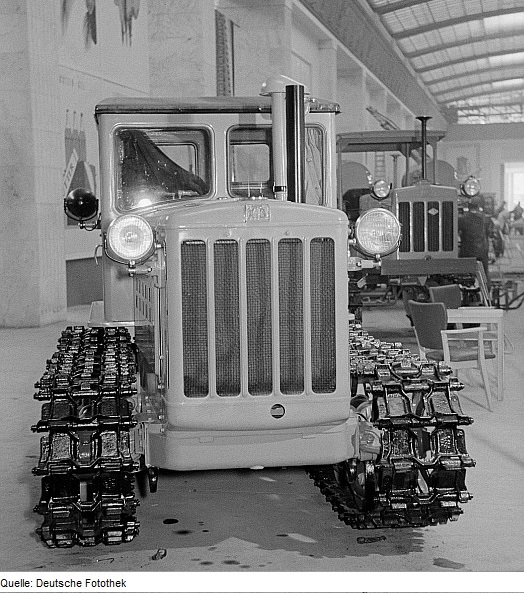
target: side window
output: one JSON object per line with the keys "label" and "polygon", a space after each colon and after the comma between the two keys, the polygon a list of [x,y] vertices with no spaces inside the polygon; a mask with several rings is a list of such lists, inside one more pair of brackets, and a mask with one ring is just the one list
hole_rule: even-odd
{"label": "side window", "polygon": [[324,205],[324,181],[323,177],[324,173],[324,151],[323,146],[324,136],[321,128],[312,126],[307,126],[305,136],[305,200],[307,204]]}

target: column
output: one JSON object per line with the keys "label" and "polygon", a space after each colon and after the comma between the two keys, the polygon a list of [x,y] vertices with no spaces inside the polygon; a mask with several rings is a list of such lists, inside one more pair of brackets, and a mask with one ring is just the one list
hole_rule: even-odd
{"label": "column", "polygon": [[0,137],[0,272],[2,279],[0,286],[0,327],[36,326],[64,319],[66,315],[66,293],[64,247],[64,218],[61,197],[61,160],[55,156],[63,153],[57,78],[57,66],[58,14],[46,4],[29,0],[0,0],[0,51],[1,55],[0,64],[2,84],[0,91],[0,105],[2,113]]}

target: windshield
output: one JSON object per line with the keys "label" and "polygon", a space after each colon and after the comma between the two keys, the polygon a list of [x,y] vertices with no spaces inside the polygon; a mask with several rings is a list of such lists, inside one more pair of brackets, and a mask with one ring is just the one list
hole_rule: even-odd
{"label": "windshield", "polygon": [[180,128],[158,129],[122,129],[116,132],[117,153],[117,208],[122,211],[130,211],[158,204],[185,201],[208,195],[211,191],[211,141],[209,132],[204,129]]}
{"label": "windshield", "polygon": [[[272,164],[272,136],[270,127],[254,126],[240,126],[230,129],[228,136],[229,164],[229,191],[232,196],[239,197],[274,197],[273,188],[274,182]],[[305,137],[305,197],[306,203],[323,205],[324,200],[323,165],[323,146],[324,136],[321,128],[314,126],[307,126]]]}

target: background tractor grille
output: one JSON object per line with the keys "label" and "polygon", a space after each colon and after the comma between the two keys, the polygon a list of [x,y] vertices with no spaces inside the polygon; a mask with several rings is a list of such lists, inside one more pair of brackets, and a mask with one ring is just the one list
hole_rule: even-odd
{"label": "background tractor grille", "polygon": [[247,241],[217,240],[209,244],[204,241],[184,241],[181,247],[182,315],[184,387],[185,396],[193,398],[214,395],[229,397],[247,393],[252,396],[264,396],[277,392],[288,395],[305,393],[309,389],[316,393],[333,393],[336,387],[335,308],[335,245],[333,239],[321,237],[307,241],[297,238],[288,238],[275,241],[252,239]]}
{"label": "background tractor grille", "polygon": [[400,253],[417,255],[444,253],[447,257],[451,257],[453,251],[457,248],[454,228],[456,205],[452,200],[440,201],[436,200],[426,201],[398,201],[398,215],[399,221],[402,226],[402,240],[399,249]]}

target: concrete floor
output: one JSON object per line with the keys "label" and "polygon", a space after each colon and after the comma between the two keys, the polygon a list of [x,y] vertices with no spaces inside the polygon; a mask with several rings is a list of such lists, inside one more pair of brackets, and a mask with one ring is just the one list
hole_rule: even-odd
{"label": "concrete floor", "polygon": [[[48,549],[34,533],[42,518],[31,510],[39,498],[40,480],[30,473],[39,456],[39,438],[29,428],[39,418],[41,403],[32,399],[34,382],[39,378],[65,324],[55,324],[37,329],[0,329],[0,396],[3,403],[0,419],[0,571],[79,571],[230,572],[321,572],[325,571],[414,573],[521,572],[524,568],[524,432],[521,424],[524,415],[524,307],[505,313],[505,330],[513,348],[506,356],[505,391],[503,400],[493,402],[493,412],[487,411],[479,373],[471,370],[460,378],[468,384],[461,397],[464,412],[474,417],[475,423],[466,429],[467,449],[478,465],[468,470],[467,487],[474,495],[458,522],[436,527],[368,532],[355,531],[341,523],[301,468],[179,473],[161,472],[158,493],[142,498],[138,511],[141,527],[139,536],[133,542],[115,547]],[[401,305],[365,310],[363,326],[380,339],[400,339],[406,347],[415,348],[414,335]],[[69,310],[69,323],[86,322],[88,308],[82,307]],[[385,536],[378,542],[360,544],[356,538],[363,536]],[[506,579],[501,586],[467,590],[513,590]],[[492,387],[496,392],[493,366]],[[364,590],[375,590],[369,582]]]}

